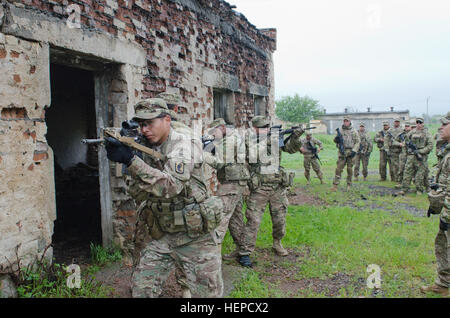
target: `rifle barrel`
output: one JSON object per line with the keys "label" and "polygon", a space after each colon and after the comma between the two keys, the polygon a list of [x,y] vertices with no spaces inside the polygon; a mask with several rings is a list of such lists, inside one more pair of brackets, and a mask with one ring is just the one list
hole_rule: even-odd
{"label": "rifle barrel", "polygon": [[102,138],[98,139],[83,139],[82,138],[81,143],[86,144],[100,144],[104,142],[104,139],[100,139]]}

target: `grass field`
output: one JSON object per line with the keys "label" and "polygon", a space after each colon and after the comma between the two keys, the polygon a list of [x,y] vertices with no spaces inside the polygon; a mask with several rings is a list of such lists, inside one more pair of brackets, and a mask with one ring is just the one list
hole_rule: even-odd
{"label": "grass field", "polygon": [[[324,149],[320,154],[326,184],[322,186],[311,169],[312,185],[307,187],[303,172],[303,157],[299,154],[283,154],[282,165],[286,168],[296,172],[295,184],[291,192],[314,200],[306,200],[305,204],[289,205],[287,220],[287,233],[282,243],[291,253],[286,257],[278,257],[271,251],[272,241],[272,226],[269,213],[266,211],[258,234],[257,249],[252,258],[256,263],[254,268],[242,270],[234,260],[226,263],[243,271],[242,279],[236,283],[235,288],[229,297],[437,297],[430,294],[424,295],[419,292],[420,286],[433,283],[436,273],[434,250],[434,239],[438,229],[439,220],[437,216],[426,218],[426,212],[428,205],[426,195],[411,194],[404,197],[394,197],[394,182],[380,182],[378,173],[379,153],[375,144],[370,160],[368,181],[355,182],[350,191],[345,191],[345,169],[338,192],[330,192],[331,184],[336,166],[337,152],[332,136],[324,135],[316,135],[324,144]],[[372,289],[367,287],[370,274],[367,270],[370,264],[377,264],[381,270],[381,289]],[[235,248],[231,238],[228,233],[223,246],[223,253],[229,253]],[[430,169],[437,162],[434,152],[429,155]],[[430,131],[433,135],[437,131],[437,127],[432,127]]]}

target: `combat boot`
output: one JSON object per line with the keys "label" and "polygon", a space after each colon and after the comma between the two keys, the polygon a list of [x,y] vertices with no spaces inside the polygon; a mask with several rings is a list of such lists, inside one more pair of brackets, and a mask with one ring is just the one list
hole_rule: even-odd
{"label": "combat boot", "polygon": [[420,289],[422,293],[431,292],[445,296],[449,296],[450,295],[449,290],[449,288],[444,287],[434,284],[430,286],[422,286]]}
{"label": "combat boot", "polygon": [[350,192],[351,186],[351,185],[347,185],[346,188],[347,193],[349,190]]}
{"label": "combat boot", "polygon": [[253,267],[253,265],[249,256],[248,255],[244,255],[239,258],[239,261],[240,265],[244,266],[245,267]]}
{"label": "combat boot", "polygon": [[310,180],[308,178],[306,184],[308,187],[310,184]]}
{"label": "combat boot", "polygon": [[334,192],[337,191],[338,188],[337,185],[333,184],[332,188],[329,190]]}
{"label": "combat boot", "polygon": [[287,250],[282,246],[281,241],[282,240],[275,240],[274,238],[273,245],[273,250],[280,256],[287,256],[289,254]]}
{"label": "combat boot", "polygon": [[396,193],[397,196],[401,196],[399,195],[403,196],[407,193],[403,190],[400,191]]}
{"label": "combat boot", "polygon": [[318,178],[320,179],[320,183],[323,184],[324,184],[323,178]]}
{"label": "combat boot", "polygon": [[367,181],[367,177],[365,176],[364,175],[363,181]]}
{"label": "combat boot", "polygon": [[354,179],[354,181],[357,181],[355,182],[359,181],[358,178],[358,176],[355,176]]}

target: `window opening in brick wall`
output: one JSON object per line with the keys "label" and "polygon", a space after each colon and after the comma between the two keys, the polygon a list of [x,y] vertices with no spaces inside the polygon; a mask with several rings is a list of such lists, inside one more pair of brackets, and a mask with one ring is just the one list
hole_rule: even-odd
{"label": "window opening in brick wall", "polygon": [[255,116],[260,115],[265,116],[266,114],[266,101],[265,97],[261,96],[253,95],[254,107],[254,114]]}
{"label": "window opening in brick wall", "polygon": [[213,89],[214,99],[214,119],[223,118],[227,124],[234,124],[234,106],[232,100],[232,92],[227,90],[217,89]]}

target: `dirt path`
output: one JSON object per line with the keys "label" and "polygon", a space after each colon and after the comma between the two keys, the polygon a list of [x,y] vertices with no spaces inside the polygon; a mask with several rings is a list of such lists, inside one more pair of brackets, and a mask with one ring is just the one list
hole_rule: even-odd
{"label": "dirt path", "polygon": [[[111,293],[111,297],[118,298],[132,298],[131,289],[131,279],[133,268],[129,266],[125,266],[119,263],[116,263],[102,269],[94,275],[97,281],[101,282],[105,286],[111,287],[115,290]],[[241,267],[231,266],[227,264],[223,264],[224,298],[232,292],[234,284],[237,280],[241,279],[245,270]],[[182,291],[181,286],[177,283],[175,271],[172,271],[169,276],[164,286],[161,298],[182,298]]]}

